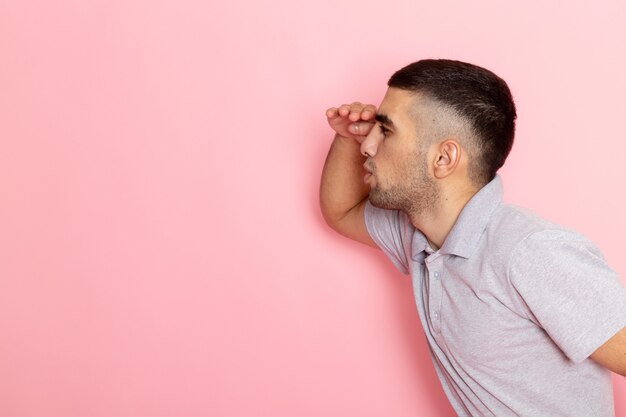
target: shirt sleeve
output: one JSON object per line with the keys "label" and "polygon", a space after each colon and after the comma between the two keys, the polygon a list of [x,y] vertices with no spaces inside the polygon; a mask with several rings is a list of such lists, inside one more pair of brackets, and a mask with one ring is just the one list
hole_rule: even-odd
{"label": "shirt sleeve", "polygon": [[370,235],[380,248],[400,271],[405,274],[409,274],[409,265],[407,253],[410,253],[410,238],[408,235],[409,230],[412,226],[409,221],[407,216],[403,212],[396,210],[388,210],[375,207],[367,200],[365,210],[365,220],[368,231]]}
{"label": "shirt sleeve", "polygon": [[575,362],[581,362],[620,330],[626,326],[626,290],[615,271],[610,268],[597,248],[587,239],[573,232],[560,230],[537,232],[518,244],[510,259],[509,270],[509,279],[523,300],[527,308],[528,318],[543,328],[569,359]]}

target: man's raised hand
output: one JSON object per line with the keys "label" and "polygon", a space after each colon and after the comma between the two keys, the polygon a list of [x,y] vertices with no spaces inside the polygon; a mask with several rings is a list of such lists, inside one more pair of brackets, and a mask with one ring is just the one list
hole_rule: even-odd
{"label": "man's raised hand", "polygon": [[375,123],[376,107],[370,104],[365,105],[359,102],[354,102],[351,104],[343,104],[337,108],[333,107],[328,109],[326,113],[329,125],[340,136],[354,139],[360,143],[363,142],[371,130]]}

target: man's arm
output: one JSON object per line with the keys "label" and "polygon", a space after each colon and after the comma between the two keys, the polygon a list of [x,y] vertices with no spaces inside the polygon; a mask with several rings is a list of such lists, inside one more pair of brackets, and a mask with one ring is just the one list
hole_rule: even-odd
{"label": "man's arm", "polygon": [[624,328],[605,343],[592,354],[591,358],[608,369],[623,376],[626,376],[626,328]]}
{"label": "man's arm", "polygon": [[366,158],[360,153],[360,144],[370,132],[374,124],[376,109],[373,105],[366,105],[356,102],[349,105],[343,105],[338,108],[329,108],[326,113],[329,125],[337,133],[330,149],[323,169],[320,187],[320,207],[324,218],[331,228],[344,236],[374,247],[378,247],[369,234],[366,227],[364,213],[370,187],[364,183],[363,178],[364,173],[363,164]]}

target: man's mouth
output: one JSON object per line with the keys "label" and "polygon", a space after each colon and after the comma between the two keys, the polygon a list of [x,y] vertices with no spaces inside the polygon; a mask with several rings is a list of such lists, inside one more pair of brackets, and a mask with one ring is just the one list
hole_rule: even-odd
{"label": "man's mouth", "polygon": [[370,170],[364,163],[363,167],[365,171],[365,174],[363,178],[363,181],[366,182],[372,177],[372,170]]}

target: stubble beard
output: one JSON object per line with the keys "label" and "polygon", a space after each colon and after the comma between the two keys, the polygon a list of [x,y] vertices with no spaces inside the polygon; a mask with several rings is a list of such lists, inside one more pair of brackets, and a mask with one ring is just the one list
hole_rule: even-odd
{"label": "stubble beard", "polygon": [[418,216],[428,211],[432,211],[435,207],[438,201],[440,193],[437,185],[433,179],[429,176],[426,167],[426,160],[425,155],[418,156],[420,162],[418,167],[413,166],[411,170],[404,170],[409,172],[409,176],[404,183],[392,185],[386,188],[382,188],[379,184],[375,165],[372,170],[373,177],[377,179],[376,183],[371,189],[369,195],[369,199],[372,205],[379,208],[404,211],[411,216]]}

